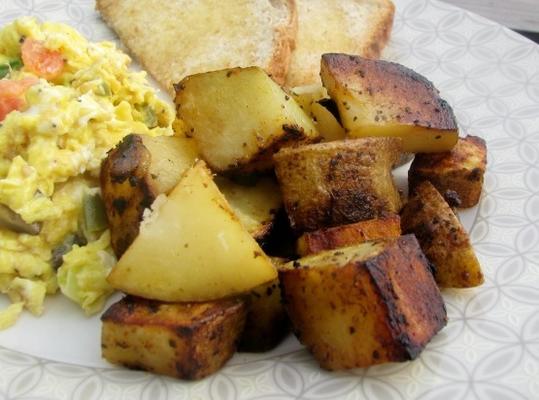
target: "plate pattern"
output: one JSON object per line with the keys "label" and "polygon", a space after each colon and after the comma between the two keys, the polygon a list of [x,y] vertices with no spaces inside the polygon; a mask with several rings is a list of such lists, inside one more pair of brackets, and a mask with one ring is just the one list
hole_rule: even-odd
{"label": "plate pattern", "polygon": [[[482,200],[470,233],[486,275],[486,283],[478,289],[444,291],[450,323],[429,345],[417,361],[331,374],[320,370],[308,354],[291,339],[284,346],[289,350],[270,355],[236,357],[220,372],[200,382],[188,383],[138,372],[114,368],[91,368],[41,359],[0,347],[0,399],[233,399],[375,399],[539,399],[539,47],[505,28],[470,13],[436,1],[422,0],[395,0],[398,10],[391,42],[385,54],[386,58],[405,64],[430,78],[455,110],[462,132],[485,137],[488,144],[488,168]],[[0,4],[0,25],[22,15],[34,15],[44,20],[54,20],[71,24],[92,40],[112,39],[113,35],[103,24],[93,9],[93,0],[2,0]]]}

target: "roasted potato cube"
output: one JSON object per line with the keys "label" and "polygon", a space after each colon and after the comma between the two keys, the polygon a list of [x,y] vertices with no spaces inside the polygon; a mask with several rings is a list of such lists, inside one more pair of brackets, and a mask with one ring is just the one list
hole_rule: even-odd
{"label": "roasted potato cube", "polygon": [[400,139],[378,137],[322,143],[292,148],[281,149],[274,157],[276,174],[281,187],[284,203],[292,227],[297,231],[312,231],[323,227],[334,226],[380,217],[400,210],[401,200],[392,178],[391,168],[398,159],[400,152]]}
{"label": "roasted potato cube", "polygon": [[269,258],[243,226],[213,181],[212,175],[203,161],[199,160],[182,177],[180,181],[168,196],[162,195],[158,197],[141,223],[139,234],[113,268],[107,279],[111,286],[126,293],[150,299],[175,302],[184,301],[206,301],[243,293],[276,278],[277,273]]}
{"label": "roasted potato cube", "polygon": [[476,136],[468,136],[458,140],[457,144],[451,151],[442,153],[417,154],[412,164],[408,174],[410,192],[413,192],[416,186],[423,181],[428,180],[442,194],[450,190],[456,192],[461,202],[460,207],[464,208],[473,207],[478,203],[482,190],[483,180],[487,162],[486,145],[484,140]]}
{"label": "roasted potato cube", "polygon": [[162,193],[168,193],[176,184],[184,171],[194,163],[198,153],[194,140],[188,138],[172,137],[152,137],[144,135],[131,134],[125,137],[115,148],[111,150],[102,164],[100,176],[102,193],[111,234],[111,245],[117,257],[122,255],[138,234],[144,210],[150,206],[158,195]]}
{"label": "roasted potato cube", "polygon": [[319,135],[312,121],[291,96],[287,94],[259,67],[248,68],[236,68],[198,74],[184,78],[180,83],[175,85],[176,93],[177,116],[184,121],[188,134],[194,138],[198,144],[202,156],[214,171],[220,172],[238,169],[248,171],[272,169],[272,155],[281,147],[319,140]]}
{"label": "roasted potato cube", "polygon": [[297,253],[301,256],[318,253],[325,250],[329,250],[359,244],[370,240],[397,237],[401,236],[400,217],[396,214],[384,217],[362,221],[356,223],[321,229],[314,231],[305,233],[297,239]]}
{"label": "roasted potato cube", "polygon": [[290,331],[289,320],[281,298],[281,292],[278,278],[250,291],[246,298],[247,312],[245,326],[238,347],[238,351],[245,352],[262,352],[270,350],[279,344]]}
{"label": "roasted potato cube", "polygon": [[403,139],[402,145],[404,152],[435,152],[448,151],[456,144],[458,137],[458,127],[452,110],[448,103],[439,97],[439,93],[432,83],[419,74],[401,65],[381,60],[373,60],[351,55],[330,53],[322,55],[321,70],[321,79],[330,96],[337,104],[344,128],[350,137],[381,136],[397,136]]}
{"label": "roasted potato cube", "polygon": [[183,379],[200,379],[219,370],[233,355],[244,325],[246,310],[244,303],[237,299],[227,299],[202,303],[165,303],[128,296],[111,306],[102,316],[102,356],[111,363]]}
{"label": "roasted potato cube", "polygon": [[427,258],[434,264],[436,281],[440,287],[464,288],[477,286],[482,284],[484,280],[480,265],[472,247],[467,233],[457,217],[451,208],[436,189],[427,180],[416,186],[415,191],[401,212],[401,226],[404,233],[413,233],[417,238]]}
{"label": "roasted potato cube", "polygon": [[270,232],[274,222],[276,214],[282,207],[282,197],[280,193],[279,187],[275,180],[269,177],[264,177],[257,179],[252,184],[244,185],[233,180],[222,177],[215,177],[215,181],[219,189],[223,194],[240,221],[250,234],[257,240],[263,240]]}
{"label": "roasted potato cube", "polygon": [[446,323],[446,312],[442,297],[434,281],[428,262],[413,235],[407,235],[399,238],[366,242],[359,245],[323,252],[294,261],[279,271],[285,305],[298,339],[305,344],[323,368],[334,370],[369,366],[382,363],[415,359],[429,341]]}

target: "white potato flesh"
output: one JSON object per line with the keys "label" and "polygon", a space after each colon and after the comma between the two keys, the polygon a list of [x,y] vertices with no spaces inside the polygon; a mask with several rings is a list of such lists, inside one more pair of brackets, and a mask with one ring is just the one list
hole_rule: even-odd
{"label": "white potato flesh", "polygon": [[272,166],[272,156],[279,148],[305,142],[312,142],[318,140],[319,135],[311,119],[290,96],[261,69],[257,67],[229,69],[198,74],[187,77],[176,86],[176,101],[178,116],[185,124],[187,134],[195,139],[202,156],[213,170],[219,172],[236,169],[253,170],[269,170]]}
{"label": "white potato flesh", "polygon": [[241,293],[276,278],[276,271],[270,260],[240,222],[215,184],[209,171],[203,161],[198,161],[183,177],[160,207],[142,222],[139,235],[121,258],[108,277],[109,283],[114,287],[127,293],[146,298],[172,302],[187,301],[203,301],[221,298]]}

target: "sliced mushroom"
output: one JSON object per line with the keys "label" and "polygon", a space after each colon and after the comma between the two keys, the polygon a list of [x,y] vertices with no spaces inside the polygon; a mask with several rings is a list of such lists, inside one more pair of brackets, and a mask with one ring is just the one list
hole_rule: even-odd
{"label": "sliced mushroom", "polygon": [[36,222],[31,224],[24,221],[21,216],[12,210],[8,207],[0,203],[0,228],[4,228],[13,231],[17,233],[24,233],[32,235],[38,235],[41,230],[41,224]]}

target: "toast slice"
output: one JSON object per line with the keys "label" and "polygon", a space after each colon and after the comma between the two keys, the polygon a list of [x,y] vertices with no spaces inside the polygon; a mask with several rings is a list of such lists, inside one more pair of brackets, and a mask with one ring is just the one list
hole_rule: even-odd
{"label": "toast slice", "polygon": [[217,0],[201,0],[197,1],[185,0],[96,0],[96,8],[106,23],[117,33],[121,40],[138,60],[169,93],[173,93],[173,85],[188,75],[238,66],[260,66],[279,84],[284,84],[297,29],[297,18],[294,0],[229,0],[225,2]]}
{"label": "toast slice", "polygon": [[344,0],[338,1],[316,0],[296,0],[298,16],[298,29],[295,49],[293,53],[286,81],[286,86],[291,87],[319,83],[320,59],[322,54],[336,52],[359,55],[369,58],[379,58],[381,51],[388,41],[392,27],[395,8],[391,0]]}

